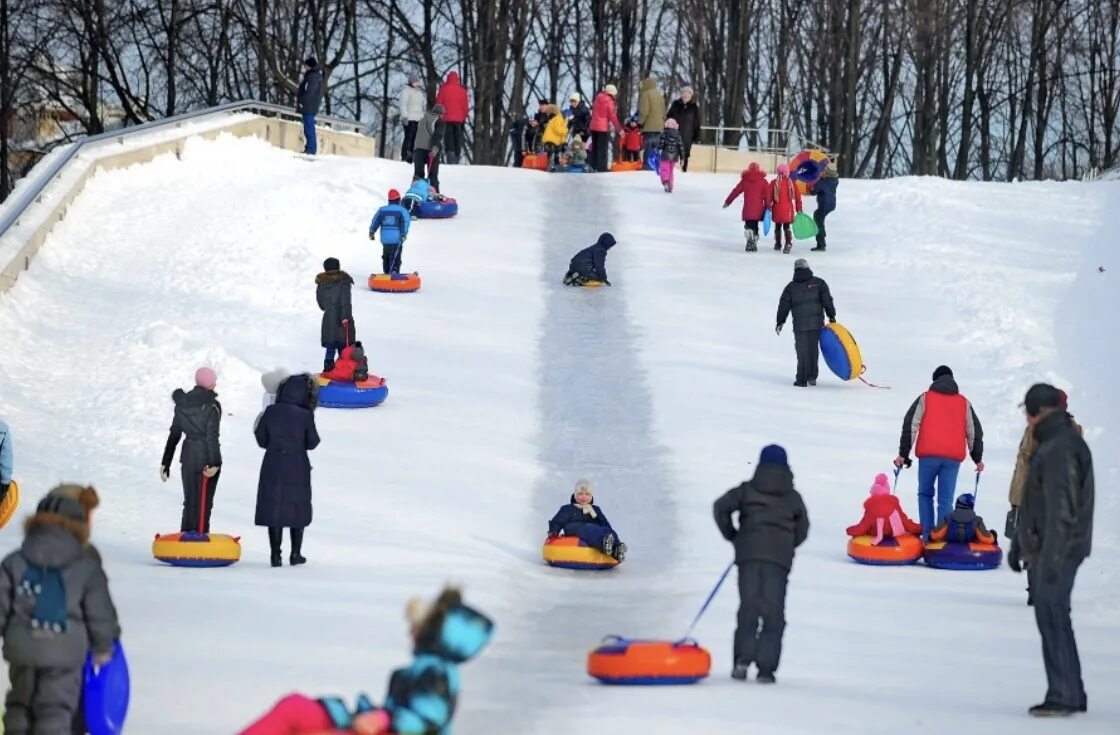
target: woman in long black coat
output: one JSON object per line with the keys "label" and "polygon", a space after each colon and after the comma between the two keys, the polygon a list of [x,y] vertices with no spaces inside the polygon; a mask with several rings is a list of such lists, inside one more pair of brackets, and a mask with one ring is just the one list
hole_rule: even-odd
{"label": "woman in long black coat", "polygon": [[688,163],[693,144],[700,140],[700,114],[698,104],[692,87],[686,86],[681,89],[681,96],[670,105],[666,117],[674,119],[678,122],[680,134],[684,148],[683,155],[681,162],[683,171],[688,172]]}
{"label": "woman in long black coat", "polygon": [[268,527],[272,567],[281,567],[282,528],[289,528],[292,546],[289,560],[292,566],[307,563],[301,552],[304,529],[312,522],[311,469],[308,453],[320,444],[320,438],[316,429],[313,412],[317,396],[313,380],[307,373],[289,377],[279,387],[275,404],[267,407],[257,423],[255,434],[258,444],[266,450],[260,471],[254,524]]}

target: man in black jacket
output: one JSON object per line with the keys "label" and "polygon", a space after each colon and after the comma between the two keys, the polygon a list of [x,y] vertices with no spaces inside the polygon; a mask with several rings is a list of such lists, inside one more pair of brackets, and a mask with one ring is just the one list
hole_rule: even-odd
{"label": "man in black jacket", "polygon": [[819,338],[826,313],[830,322],[836,322],[836,312],[828,285],[823,279],[814,276],[805,259],[796,259],[793,279],[782,292],[778,307],[776,333],[780,334],[787,318],[792,311],[797,363],[795,386],[815,385],[818,377],[819,349]]}
{"label": "man in black jacket", "polygon": [[1048,687],[1044,702],[1029,709],[1032,716],[1065,716],[1087,710],[1087,700],[1082,679],[1079,657],[1070,616],[1071,597],[1078,566],[1090,555],[1094,500],[1094,480],[1091,453],[1069,414],[1063,409],[1061,393],[1052,385],[1036,384],[1026,394],[1024,406],[1037,442],[1037,449],[1030,461],[1017,533],[1008,555],[1008,563],[1016,573],[1027,567],[1033,594],[1036,621],[1041,637]]}
{"label": "man in black jacket", "polygon": [[[785,624],[784,609],[788,575],[791,570],[795,549],[806,540],[809,527],[807,511],[800,495],[794,488],[785,450],[778,445],[769,445],[762,450],[758,466],[752,479],[729,491],[714,503],[714,517],[722,535],[735,546],[735,558],[739,568],[740,605],[734,643],[734,664],[732,678],[746,680],[750,664],[757,663],[759,683],[775,683],[774,673],[778,667]],[[740,515],[737,529],[731,515],[736,512]]]}
{"label": "man in black jacket", "polygon": [[305,141],[304,154],[315,155],[317,151],[317,143],[315,125],[316,116],[320,107],[323,91],[323,75],[315,57],[309,57],[305,62],[303,68],[304,74],[297,92],[297,98],[296,111],[302,115]]}
{"label": "man in black jacket", "polygon": [[590,282],[600,282],[610,287],[605,266],[607,251],[617,243],[611,232],[604,232],[599,237],[596,243],[578,252],[570,261],[569,270],[565,276],[563,283],[569,286],[582,286]]}
{"label": "man in black jacket", "polygon": [[[222,462],[219,438],[221,411],[214,388],[216,384],[216,374],[209,367],[201,367],[195,373],[195,386],[189,393],[177,388],[171,395],[176,408],[161,463],[160,479],[165,483],[169,477],[171,462],[180,438],[185,436],[180,457],[184,498],[181,531],[208,532],[214,496]],[[204,519],[200,510],[204,483],[206,499]]]}

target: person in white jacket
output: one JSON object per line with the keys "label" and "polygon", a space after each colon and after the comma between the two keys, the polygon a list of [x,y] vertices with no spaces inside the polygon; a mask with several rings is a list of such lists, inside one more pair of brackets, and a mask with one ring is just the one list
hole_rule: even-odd
{"label": "person in white jacket", "polygon": [[411,74],[407,85],[402,90],[398,104],[398,114],[401,123],[404,127],[404,138],[401,150],[402,160],[412,163],[412,153],[419,122],[423,119],[427,105],[426,96],[420,88],[420,77]]}

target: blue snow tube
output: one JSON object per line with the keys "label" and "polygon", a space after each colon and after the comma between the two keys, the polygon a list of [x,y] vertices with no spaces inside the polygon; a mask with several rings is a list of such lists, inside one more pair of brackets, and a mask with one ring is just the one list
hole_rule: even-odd
{"label": "blue snow tube", "polygon": [[821,352],[827,365],[835,375],[843,380],[848,381],[859,378],[863,371],[863,363],[858,345],[848,330],[838,323],[829,323],[821,330],[819,340]]}
{"label": "blue snow tube", "polygon": [[948,543],[941,541],[927,544],[923,553],[923,559],[928,566],[939,569],[966,571],[995,569],[1000,566],[1002,559],[1002,551],[997,544],[974,543]]}
{"label": "blue snow tube", "polygon": [[558,172],[567,173],[587,173],[587,166],[580,166],[571,166],[561,167],[557,169]]}
{"label": "blue snow tube", "polygon": [[420,218],[429,219],[437,219],[450,218],[456,216],[458,212],[458,205],[456,199],[448,198],[442,201],[428,200],[420,203],[416,210]]}
{"label": "blue snow tube", "polygon": [[388,389],[384,379],[371,375],[367,381],[353,382],[331,380],[320,376],[318,380],[320,384],[318,399],[318,406],[332,408],[365,408],[377,406],[384,402],[388,396]]}
{"label": "blue snow tube", "polygon": [[130,679],[128,666],[121,643],[117,641],[114,645],[112,658],[96,672],[93,667],[92,653],[88,654],[83,670],[83,710],[89,735],[115,735],[122,732],[128,709],[130,696]]}

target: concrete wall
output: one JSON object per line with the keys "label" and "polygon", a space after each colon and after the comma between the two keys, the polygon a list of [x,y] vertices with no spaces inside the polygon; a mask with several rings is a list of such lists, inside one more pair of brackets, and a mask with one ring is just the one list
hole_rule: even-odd
{"label": "concrete wall", "polygon": [[[17,224],[6,235],[23,238],[22,245],[10,262],[0,264],[0,294],[10,289],[23,271],[27,270],[55,224],[65,218],[71,202],[80,194],[89,178],[100,170],[112,170],[151,161],[158,156],[170,153],[179,156],[187,139],[197,137],[211,140],[224,133],[240,137],[258,137],[279,148],[298,152],[303,151],[302,124],[273,118],[255,117],[248,119],[231,118],[229,125],[193,132],[190,127],[184,127],[181,136],[114,153],[111,144],[101,143],[96,150],[81,154],[97,157],[89,164],[75,158],[63,171],[72,171],[84,165],[86,169],[70,181],[44,218],[34,217],[40,224],[29,234],[20,230]],[[371,137],[319,127],[317,133],[318,153],[359,157],[372,157],[375,152],[375,140]],[[56,181],[47,188],[60,185]]]}
{"label": "concrete wall", "polygon": [[693,145],[689,161],[689,172],[698,172],[738,173],[746,169],[749,163],[756,162],[768,173],[773,173],[779,163],[787,161],[787,157],[776,154],[752,151],[744,151],[707,145]]}

